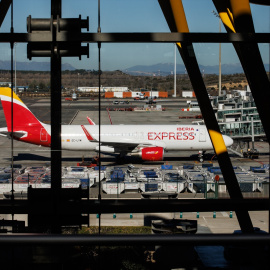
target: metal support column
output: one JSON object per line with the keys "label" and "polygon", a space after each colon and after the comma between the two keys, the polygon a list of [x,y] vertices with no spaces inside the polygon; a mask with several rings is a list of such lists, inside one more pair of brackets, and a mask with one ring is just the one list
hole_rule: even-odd
{"label": "metal support column", "polygon": [[[61,223],[59,209],[61,189],[61,160],[62,156],[61,145],[61,56],[57,53],[56,30],[56,25],[55,23],[52,31],[53,39],[52,45],[51,64],[51,180],[52,178],[51,185],[52,197],[54,213],[52,213],[52,218],[51,222],[52,228],[52,233],[61,233]],[[57,19],[57,15],[61,19],[61,0],[51,0],[51,14],[54,21]]]}

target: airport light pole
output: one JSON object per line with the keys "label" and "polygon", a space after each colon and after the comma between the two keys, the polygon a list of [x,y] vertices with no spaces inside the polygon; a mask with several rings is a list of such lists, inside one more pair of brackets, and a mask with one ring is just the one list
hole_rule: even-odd
{"label": "airport light pole", "polygon": [[[221,41],[219,44],[219,83],[218,96],[221,96]],[[212,13],[218,18],[219,18],[219,33],[221,33],[221,19],[218,13],[216,13],[213,9]]]}
{"label": "airport light pole", "polygon": [[176,97],[176,49],[177,45],[175,42],[175,46],[173,47],[175,47],[174,56],[174,93],[173,97]]}
{"label": "airport light pole", "polygon": [[251,129],[252,143],[252,149],[253,151],[255,147],[254,146],[254,122],[253,115],[251,115]]}
{"label": "airport light pole", "polygon": [[17,43],[15,41],[14,45],[15,55],[15,94],[17,94],[16,87],[17,89],[16,78],[16,47]]}
{"label": "airport light pole", "polygon": [[[221,96],[221,41],[219,44],[219,91],[218,96]],[[219,16],[219,31],[221,34],[221,19]]]}

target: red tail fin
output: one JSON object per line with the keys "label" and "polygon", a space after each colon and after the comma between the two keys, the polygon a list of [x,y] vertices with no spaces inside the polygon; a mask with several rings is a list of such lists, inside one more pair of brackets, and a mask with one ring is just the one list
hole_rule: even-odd
{"label": "red tail fin", "polygon": [[[0,88],[0,97],[4,112],[7,125],[7,131],[12,133],[12,117],[13,119],[13,132],[22,131],[26,134],[21,138],[16,138],[23,141],[35,144],[41,144],[39,145],[49,146],[50,142],[50,136],[47,131],[46,128],[33,114],[16,94],[9,88]],[[44,140],[45,136],[48,139]],[[13,97],[13,103],[12,100],[12,95]],[[13,112],[13,118],[12,115],[12,110]],[[46,133],[46,136],[43,134]]]}

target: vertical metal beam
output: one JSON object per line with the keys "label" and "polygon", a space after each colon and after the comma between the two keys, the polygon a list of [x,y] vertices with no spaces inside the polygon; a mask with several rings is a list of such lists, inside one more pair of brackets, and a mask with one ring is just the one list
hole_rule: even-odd
{"label": "vertical metal beam", "polygon": [[1,27],[6,15],[11,4],[12,0],[1,0],[0,5],[0,27]]}
{"label": "vertical metal beam", "polygon": [[[51,180],[52,178],[51,185],[52,199],[54,206],[54,213],[52,213],[52,218],[51,222],[52,228],[51,227],[52,233],[61,233],[60,216],[60,212],[59,208],[61,196],[61,160],[62,156],[61,145],[61,56],[57,53],[56,30],[56,25],[55,22],[52,33],[53,37],[51,59]],[[57,17],[61,18],[61,0],[51,0],[51,14],[54,21],[56,21]]]}
{"label": "vertical metal beam", "polygon": [[[270,84],[261,56],[259,49],[258,44],[254,43],[232,43],[236,51],[244,71],[250,87],[262,124],[269,143],[270,141],[270,108],[269,104],[270,96]],[[255,33],[249,4],[249,0],[240,0],[242,1],[235,0],[225,1],[213,0],[214,5],[219,13],[227,32],[246,33]]]}
{"label": "vertical metal beam", "polygon": [[[214,148],[217,155],[219,164],[229,193],[231,198],[239,199],[243,199],[243,197],[234,172],[229,156],[214,113],[212,108],[202,76],[198,65],[193,47],[191,43],[182,42],[182,44],[178,43],[178,48],[188,73],[202,113],[207,128]],[[181,0],[159,0],[159,2],[166,19],[170,17],[167,21],[172,32],[188,32],[188,28],[187,21],[183,22],[185,17],[182,2]],[[253,231],[253,226],[248,211],[236,211],[237,218],[242,231],[252,233]],[[174,18],[173,23],[171,18]]]}
{"label": "vertical metal beam", "polygon": [[250,7],[249,0],[230,0],[230,4],[233,16],[234,24],[235,28],[237,32],[240,32],[248,30],[251,32],[249,33],[254,33],[255,31],[253,23],[251,16],[251,11]]}
{"label": "vertical metal beam", "polygon": [[[219,44],[219,85],[218,96],[221,96],[221,41]],[[219,33],[221,33],[221,20],[219,16]]]}

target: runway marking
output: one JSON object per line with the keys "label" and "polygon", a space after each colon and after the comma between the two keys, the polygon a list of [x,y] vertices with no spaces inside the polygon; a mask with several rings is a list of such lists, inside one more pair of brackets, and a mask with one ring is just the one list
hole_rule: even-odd
{"label": "runway marking", "polygon": [[219,212],[223,215],[221,216],[228,217],[230,216],[225,212]]}

